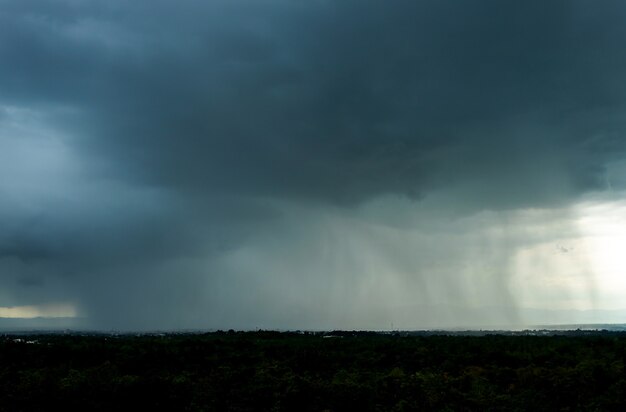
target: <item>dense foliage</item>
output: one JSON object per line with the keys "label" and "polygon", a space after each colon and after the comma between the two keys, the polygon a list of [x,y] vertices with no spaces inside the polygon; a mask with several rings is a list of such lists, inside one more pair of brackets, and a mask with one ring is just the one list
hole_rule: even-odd
{"label": "dense foliage", "polygon": [[126,336],[102,335],[82,335],[4,336],[0,342],[0,411],[84,410],[109,411],[113,409],[215,411],[349,411],[471,410],[623,410],[626,404],[625,335],[609,333],[585,336],[411,336],[343,333],[333,335],[267,332]]}

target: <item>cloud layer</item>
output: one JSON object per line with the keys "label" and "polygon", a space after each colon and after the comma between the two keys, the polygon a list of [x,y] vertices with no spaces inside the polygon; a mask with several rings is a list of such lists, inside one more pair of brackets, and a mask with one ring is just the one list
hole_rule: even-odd
{"label": "cloud layer", "polygon": [[[72,301],[96,327],[298,327],[383,327],[391,316],[418,316],[419,309],[388,309],[392,306],[454,304],[462,309],[483,302],[512,308],[499,322],[515,322],[515,293],[510,290],[511,262],[519,248],[576,234],[570,207],[592,193],[626,190],[620,171],[626,147],[624,105],[626,101],[625,5],[615,0],[592,6],[583,0],[523,3],[442,1],[219,1],[206,2],[0,1],[0,265],[3,306]],[[529,209],[541,210],[542,236],[528,235],[526,217]],[[470,261],[481,268],[458,274]]]}

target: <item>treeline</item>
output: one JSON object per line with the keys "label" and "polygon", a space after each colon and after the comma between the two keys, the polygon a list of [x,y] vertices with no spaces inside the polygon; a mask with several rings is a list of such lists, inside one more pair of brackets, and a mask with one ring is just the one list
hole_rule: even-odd
{"label": "treeline", "polygon": [[496,410],[623,410],[626,405],[626,376],[624,366],[626,351],[626,335],[613,333],[584,336],[412,336],[348,333],[318,334],[263,332],[239,333],[233,331],[207,334],[124,336],[97,335],[93,336],[58,335],[6,336],[0,340],[0,411],[102,410],[120,409],[186,411],[328,411]]}

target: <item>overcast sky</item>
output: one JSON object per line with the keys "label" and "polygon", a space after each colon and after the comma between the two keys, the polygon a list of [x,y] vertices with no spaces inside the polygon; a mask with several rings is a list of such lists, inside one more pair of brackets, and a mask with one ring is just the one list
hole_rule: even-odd
{"label": "overcast sky", "polygon": [[209,328],[372,329],[504,325],[546,321],[581,322],[580,310],[600,312],[626,308],[626,259],[619,246],[626,244],[626,8],[624,1],[466,1],[268,0],[156,1],[0,0],[0,317],[75,316],[89,328],[149,329]]}

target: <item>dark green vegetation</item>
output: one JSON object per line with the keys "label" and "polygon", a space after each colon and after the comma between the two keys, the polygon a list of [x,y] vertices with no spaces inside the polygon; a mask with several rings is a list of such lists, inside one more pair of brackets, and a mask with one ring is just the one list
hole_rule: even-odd
{"label": "dark green vegetation", "polygon": [[222,333],[151,336],[68,335],[4,336],[0,342],[0,411],[83,410],[87,411],[134,410],[279,411],[283,410],[308,411],[505,410],[623,410],[626,403],[626,376],[624,366],[626,351],[626,334],[608,333],[579,336],[409,336],[347,333],[342,337],[325,338],[320,335],[270,332],[240,333]]}

